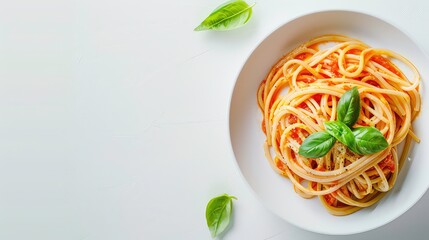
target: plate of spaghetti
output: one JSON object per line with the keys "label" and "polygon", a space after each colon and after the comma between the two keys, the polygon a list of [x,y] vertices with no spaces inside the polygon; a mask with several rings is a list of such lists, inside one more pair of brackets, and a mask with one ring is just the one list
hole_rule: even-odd
{"label": "plate of spaghetti", "polygon": [[403,214],[419,200],[429,187],[429,161],[425,161],[424,156],[429,153],[426,128],[422,125],[429,117],[424,105],[424,90],[425,80],[429,75],[429,60],[423,51],[404,33],[392,25],[376,17],[361,13],[346,11],[324,11],[301,16],[285,24],[273,32],[258,45],[246,61],[237,78],[230,104],[229,128],[232,147],[239,170],[255,194],[267,208],[290,223],[307,230],[320,233],[342,235],[363,232],[382,226]]}

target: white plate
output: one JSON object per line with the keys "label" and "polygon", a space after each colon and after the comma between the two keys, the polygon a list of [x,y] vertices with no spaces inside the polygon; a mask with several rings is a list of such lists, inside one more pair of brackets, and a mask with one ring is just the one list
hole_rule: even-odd
{"label": "white plate", "polygon": [[[426,109],[424,89],[424,83],[429,76],[429,62],[427,57],[417,45],[405,34],[390,24],[373,16],[355,12],[345,11],[328,11],[310,14],[300,17],[285,24],[272,33],[261,42],[246,61],[238,77],[231,99],[229,122],[231,143],[239,169],[247,182],[265,206],[273,212],[290,223],[307,230],[320,233],[341,235],[357,233],[370,230],[381,226],[393,220],[405,212],[419,200],[428,188],[429,184],[429,175],[427,171],[429,164],[426,156],[429,156],[428,128],[424,128],[423,123],[429,121],[429,109]],[[373,47],[390,49],[405,56],[414,63],[419,70],[423,81],[422,93],[423,97],[423,108],[421,114],[414,125],[416,132],[422,139],[421,144],[415,144],[394,188],[378,204],[347,216],[340,217],[330,215],[324,208],[317,198],[308,200],[302,198],[295,193],[289,180],[276,174],[271,168],[264,156],[263,148],[264,136],[261,130],[261,114],[257,106],[256,93],[258,86],[272,66],[281,56],[305,41],[322,34],[341,34],[362,40]]]}

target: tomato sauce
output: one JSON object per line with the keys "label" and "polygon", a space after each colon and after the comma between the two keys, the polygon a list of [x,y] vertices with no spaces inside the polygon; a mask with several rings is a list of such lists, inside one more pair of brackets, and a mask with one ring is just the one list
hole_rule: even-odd
{"label": "tomato sauce", "polygon": [[297,128],[295,128],[291,130],[291,135],[292,139],[294,139],[298,144],[302,144],[302,140],[299,135],[298,132],[301,131]]}
{"label": "tomato sauce", "polygon": [[321,100],[322,94],[316,94],[312,96],[312,100],[313,99],[317,102],[319,103]]}
{"label": "tomato sauce", "polygon": [[290,114],[288,117],[288,122],[291,124],[293,124],[298,122],[298,117],[297,119],[296,115]]}
{"label": "tomato sauce", "polygon": [[337,201],[335,197],[333,196],[331,195],[333,194],[328,194],[323,196],[328,205],[333,206],[334,206]]}
{"label": "tomato sauce", "polygon": [[312,83],[316,81],[317,80],[316,77],[315,77],[311,75],[303,75],[305,76],[300,76],[302,77],[298,80],[301,82],[308,83]]}
{"label": "tomato sauce", "polygon": [[338,72],[339,68],[338,64],[337,59],[330,58],[331,62],[332,63],[328,63],[324,62],[322,66],[328,70],[333,73],[333,77],[337,77],[338,78],[343,76]]}
{"label": "tomato sauce", "polygon": [[266,132],[265,123],[265,119],[263,119],[261,125],[262,130],[265,135],[268,134]]}
{"label": "tomato sauce", "polygon": [[385,68],[392,72],[393,73],[398,76],[401,76],[401,73],[385,58],[379,55],[375,55],[371,57],[371,60],[381,65]]}
{"label": "tomato sauce", "polygon": [[351,89],[351,87],[346,85],[345,86],[344,84],[343,89],[347,91]]}
{"label": "tomato sauce", "polygon": [[326,169],[323,165],[319,165],[316,169],[316,170],[321,171],[325,171]]}
{"label": "tomato sauce", "polygon": [[341,192],[348,197],[350,197],[350,194],[346,186],[344,186],[340,188]]}
{"label": "tomato sauce", "polygon": [[280,170],[284,172],[286,169],[286,164],[285,164],[280,160],[277,159],[276,162],[276,167]]}
{"label": "tomato sauce", "polygon": [[312,189],[316,189],[317,185],[317,183],[316,182],[312,182],[311,185]]}
{"label": "tomato sauce", "polygon": [[303,102],[297,106],[297,108],[306,109],[304,110],[311,111],[311,109],[307,106],[308,105],[304,102]]}
{"label": "tomato sauce", "polygon": [[302,53],[298,55],[294,58],[300,60],[304,60],[311,54],[307,53]]}
{"label": "tomato sauce", "polygon": [[376,87],[380,88],[380,86],[377,82],[373,80],[368,80],[370,81],[366,81],[366,83]]}
{"label": "tomato sauce", "polygon": [[361,50],[356,49],[352,49],[347,52],[348,53],[358,55],[360,55],[361,51]]}
{"label": "tomato sauce", "polygon": [[378,162],[379,167],[383,170],[387,169],[391,172],[393,173],[395,170],[395,165],[392,154],[389,154],[388,156],[379,163]]}
{"label": "tomato sauce", "polygon": [[312,159],[311,158],[310,165],[311,163],[311,168],[314,169],[315,169],[319,166],[318,165],[317,161],[316,161]]}

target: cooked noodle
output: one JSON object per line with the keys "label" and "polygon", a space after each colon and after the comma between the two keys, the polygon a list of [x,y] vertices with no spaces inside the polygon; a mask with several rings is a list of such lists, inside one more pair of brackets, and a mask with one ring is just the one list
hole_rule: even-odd
{"label": "cooked noodle", "polygon": [[[272,68],[265,79],[261,83],[257,93],[258,105],[263,115],[262,128],[266,136],[264,147],[267,158],[275,170],[280,174],[290,179],[296,192],[304,198],[318,196],[329,212],[335,215],[346,215],[378,202],[393,186],[403,161],[407,155],[412,140],[420,141],[412,131],[412,123],[419,113],[421,106],[421,97],[419,92],[420,76],[413,64],[402,56],[389,50],[372,48],[358,40],[338,35],[325,35],[308,41],[281,58]],[[336,120],[337,105],[341,96],[355,85],[358,89],[361,100],[361,110],[358,121],[353,127],[370,126],[377,128],[384,136],[389,144],[385,150],[369,155],[358,155],[339,142],[323,157],[314,159],[306,158],[297,153],[304,139],[312,133],[324,130],[323,122]],[[409,79],[390,59],[396,59],[407,65],[413,73],[413,77]],[[398,158],[397,145],[405,141],[402,155]]]}

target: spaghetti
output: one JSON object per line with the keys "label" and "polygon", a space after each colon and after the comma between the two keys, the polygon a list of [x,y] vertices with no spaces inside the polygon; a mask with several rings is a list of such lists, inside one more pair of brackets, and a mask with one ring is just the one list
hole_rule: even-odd
{"label": "spaghetti", "polygon": [[[389,50],[372,48],[359,40],[339,35],[324,35],[308,41],[284,56],[276,63],[258,88],[257,97],[258,104],[263,116],[262,129],[266,137],[264,148],[268,160],[275,171],[291,180],[296,192],[304,198],[318,197],[329,212],[334,215],[346,215],[372,205],[381,199],[394,185],[399,171],[410,147],[412,140],[419,141],[412,129],[412,124],[421,109],[421,97],[419,91],[420,75],[412,63],[400,55]],[[353,152],[340,142],[336,142],[333,148],[323,157],[311,159],[298,154],[299,147],[309,134],[325,130],[323,122],[336,120],[338,101],[345,91],[357,86],[361,100],[361,108],[359,118],[353,127],[370,126],[377,128],[384,136],[389,145],[385,150],[369,155],[360,155]],[[414,77],[411,81],[390,59],[396,59],[407,65],[413,73]],[[398,144],[405,142],[401,156],[398,157]]]}

